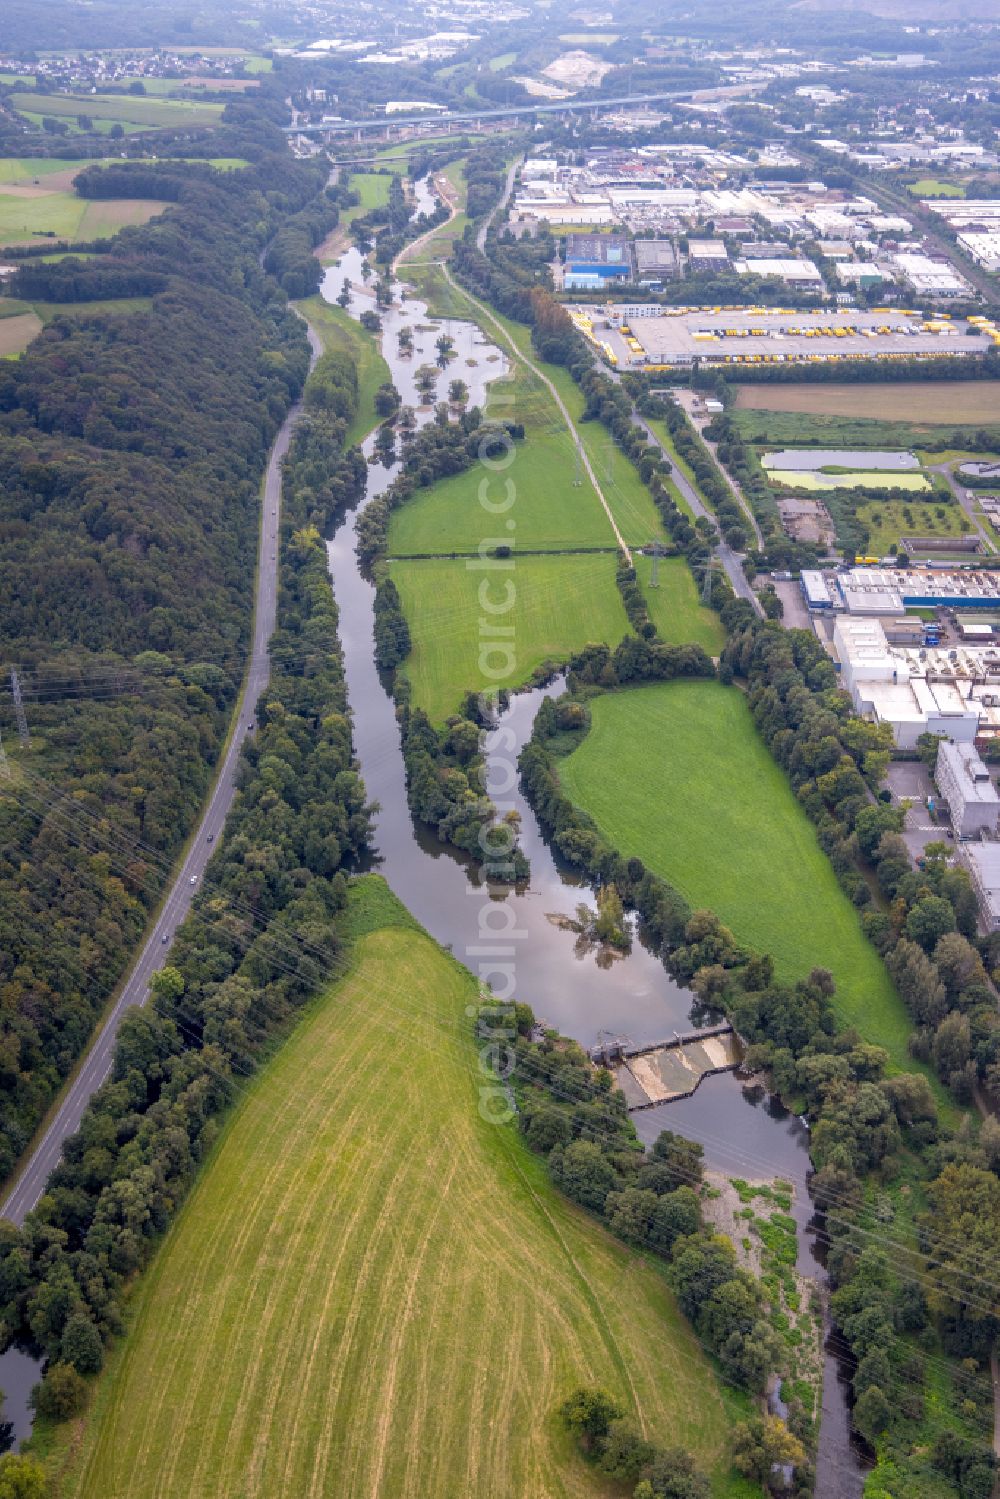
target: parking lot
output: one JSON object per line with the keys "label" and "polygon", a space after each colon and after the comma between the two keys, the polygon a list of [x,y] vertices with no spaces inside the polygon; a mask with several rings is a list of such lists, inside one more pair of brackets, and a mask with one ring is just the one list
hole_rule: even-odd
{"label": "parking lot", "polygon": [[937,841],[952,842],[947,819],[937,812],[938,822],[933,821],[927,806],[927,797],[933,797],[937,808],[940,801],[929,771],[922,762],[894,762],[890,763],[887,774],[887,783],[892,793],[894,806],[907,799],[912,803],[906,815],[902,836],[913,859],[919,858],[927,844]]}

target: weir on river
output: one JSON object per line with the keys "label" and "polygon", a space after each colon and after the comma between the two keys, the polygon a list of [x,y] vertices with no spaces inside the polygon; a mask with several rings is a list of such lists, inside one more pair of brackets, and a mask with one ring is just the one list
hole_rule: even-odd
{"label": "weir on river", "polygon": [[[374,586],[362,574],[355,551],[357,510],[342,519],[327,546],[358,759],[369,799],[378,803],[373,826],[373,864],[430,934],[488,983],[483,948],[509,947],[515,994],[551,1025],[590,1049],[605,1035],[627,1036],[630,1049],[650,1048],[665,1037],[690,1031],[694,995],[673,981],[634,928],[631,952],[608,965],[599,962],[599,951],[578,942],[571,925],[578,903],[589,895],[584,881],[551,848],[518,785],[516,761],[544,695],[562,691],[561,681],[514,695],[488,740],[487,789],[496,803],[520,817],[520,842],[532,865],[529,888],[491,891],[482,885],[472,860],[413,821],[407,804],[404,767],[394,705],[374,665]],[[823,1281],[808,1193],[808,1130],[763,1090],[727,1070],[706,1078],[691,1096],[643,1109],[632,1116],[640,1139],[651,1144],[663,1129],[673,1129],[704,1146],[706,1166],[749,1179],[781,1178],[794,1184],[800,1272]],[[382,312],[382,351],[403,403],[414,407],[419,425],[433,418],[433,403],[444,398],[451,378],[462,377],[469,389],[469,404],[486,405],[487,386],[507,374],[506,359],[471,322],[431,317],[422,301],[396,292],[392,307]],[[846,1389],[835,1346],[827,1341],[816,1499],[857,1499],[863,1487],[863,1463],[850,1438]],[[13,1347],[0,1358],[0,1387],[6,1396],[2,1413],[17,1440],[30,1432],[28,1395],[40,1372],[38,1361]],[[375,305],[361,272],[362,257],[355,248],[325,273],[321,294],[334,303],[346,279],[351,283],[351,316]],[[438,374],[431,402],[422,406],[414,377],[419,366],[436,364],[436,340],[443,331],[453,339],[455,357]],[[364,505],[385,491],[398,470],[370,464]],[[417,184],[417,211],[430,211],[434,201],[428,183]],[[413,333],[413,354],[399,356],[397,334],[404,325]],[[517,463],[531,463],[530,450],[521,447],[508,473],[516,487]],[[484,537],[493,533],[493,520],[484,510]],[[371,457],[374,435],[363,446]]]}
{"label": "weir on river", "polygon": [[[374,863],[406,906],[430,933],[486,982],[491,982],[482,949],[504,946],[517,995],[550,1025],[591,1049],[604,1034],[629,1037],[629,1047],[651,1046],[665,1036],[690,1030],[694,994],[675,983],[635,930],[630,953],[607,966],[595,951],[578,942],[571,925],[577,904],[591,892],[549,844],[518,784],[516,761],[543,697],[562,691],[562,682],[514,694],[487,741],[487,790],[503,812],[514,811],[520,819],[520,843],[532,866],[528,888],[487,891],[471,860],[412,819],[406,797],[405,771],[393,702],[374,665],[374,585],[362,574],[355,551],[357,511],[340,521],[328,546],[357,754],[369,798],[379,803],[373,826]],[[702,1143],[707,1165],[744,1178],[782,1178],[794,1183],[800,1271],[824,1283],[808,1189],[808,1130],[761,1089],[728,1070],[709,1077],[689,1097],[643,1109],[632,1117],[641,1139],[650,1143],[667,1127]],[[459,375],[469,387],[469,403],[486,406],[487,386],[509,373],[504,357],[471,322],[433,317],[419,299],[406,293],[382,313],[382,351],[403,404],[414,406],[419,426],[433,418],[433,404],[445,397],[449,381]],[[856,1499],[862,1492],[865,1463],[851,1439],[845,1378],[835,1344],[827,1340],[816,1499]],[[360,252],[351,250],[324,277],[322,296],[335,302],[346,277],[352,284],[352,316],[375,304],[362,279]],[[441,371],[429,401],[415,389],[416,368],[436,361],[436,340],[443,331],[453,339],[456,357]],[[370,464],[365,505],[386,490],[398,470]],[[404,325],[413,333],[413,355],[399,356],[397,334]],[[531,463],[530,449],[521,446],[506,475],[517,489],[517,463]],[[494,535],[496,521],[484,509],[483,538]],[[375,438],[363,445],[370,458]]]}

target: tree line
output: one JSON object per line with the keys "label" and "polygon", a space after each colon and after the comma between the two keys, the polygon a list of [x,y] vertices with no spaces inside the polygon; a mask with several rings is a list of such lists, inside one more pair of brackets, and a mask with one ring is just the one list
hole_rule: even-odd
{"label": "tree line", "polygon": [[[7,1224],[0,1242],[0,1293],[5,1338],[29,1338],[50,1361],[34,1404],[56,1418],[75,1414],[86,1397],[85,1377],[100,1369],[106,1345],[122,1328],[123,1294],[178,1210],[202,1159],[218,1134],[219,1119],[303,1004],[335,968],[341,945],[335,918],[346,902],[346,869],[368,843],[369,813],[356,762],[323,535],[335,515],[356,500],[365,482],[365,463],[357,449],[342,450],[349,415],[322,407],[308,411],[296,428],[284,466],[279,593],[271,679],[256,709],[257,735],[244,746],[236,802],[191,914],[177,933],[168,965],[154,977],[152,1003],[127,1014],[119,1030],[110,1077],[92,1097],[78,1133],[68,1140],[43,1197],[20,1231]],[[345,359],[342,378],[350,386],[355,372]]]}
{"label": "tree line", "polygon": [[[5,742],[18,770],[0,794],[0,903],[6,937],[0,954],[2,1087],[0,1091],[0,1174],[9,1173],[90,1034],[91,1027],[123,971],[206,791],[239,683],[249,635],[260,482],[270,443],[307,372],[308,348],[301,325],[258,264],[258,254],[286,211],[310,200],[317,174],[273,155],[254,170],[255,191],[194,169],[189,194],[156,223],[123,232],[123,253],[136,269],[170,277],[149,311],[125,317],[56,318],[20,358],[0,368],[0,542],[4,550],[6,594],[0,633],[5,660],[21,667],[31,738],[31,749],[14,748],[9,694],[4,712]],[[49,268],[56,282],[74,278],[64,261]]]}

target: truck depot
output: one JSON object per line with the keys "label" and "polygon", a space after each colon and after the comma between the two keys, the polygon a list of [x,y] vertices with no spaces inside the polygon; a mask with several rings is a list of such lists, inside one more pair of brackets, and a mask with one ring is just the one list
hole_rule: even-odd
{"label": "truck depot", "polygon": [[611,364],[619,368],[688,366],[696,361],[711,364],[754,364],[856,359],[907,359],[981,355],[1000,339],[979,321],[975,324],[943,315],[928,318],[916,311],[848,308],[814,311],[762,308],[683,308],[644,304],[618,304],[567,307],[577,327]]}

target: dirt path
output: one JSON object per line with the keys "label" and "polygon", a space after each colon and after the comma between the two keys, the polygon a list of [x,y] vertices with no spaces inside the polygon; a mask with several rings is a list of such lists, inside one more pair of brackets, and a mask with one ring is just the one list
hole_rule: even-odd
{"label": "dirt path", "polygon": [[441,261],[442,271],[452,288],[466,296],[479,310],[511,351],[513,358],[524,365],[549,391],[577,445],[583,465],[603,507],[619,548],[624,555],[629,566],[633,565],[632,555],[618,527],[572,418],[555,385],[533,362],[518,349],[513,340],[499,321],[485,305],[457,283],[452,276],[446,263]]}

